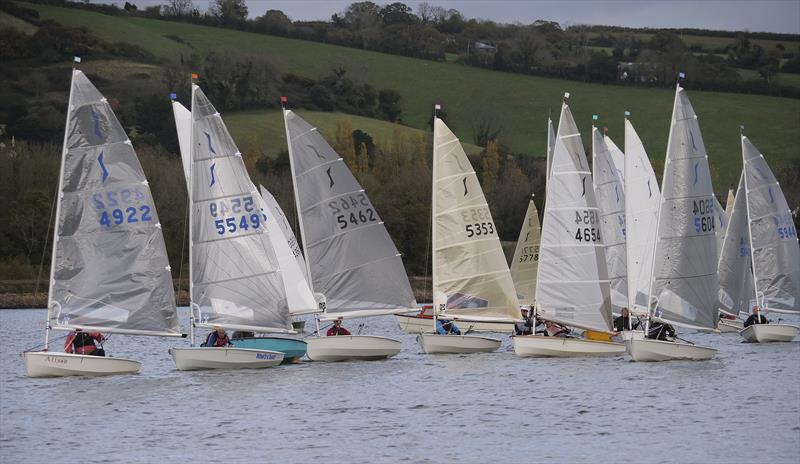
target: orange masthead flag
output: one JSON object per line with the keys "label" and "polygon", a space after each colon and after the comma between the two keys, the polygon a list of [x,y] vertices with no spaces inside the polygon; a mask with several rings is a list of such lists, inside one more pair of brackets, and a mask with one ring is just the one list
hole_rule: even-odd
{"label": "orange masthead flag", "polygon": [[199,77],[197,73],[191,73],[191,78],[194,79],[198,79],[198,77]]}

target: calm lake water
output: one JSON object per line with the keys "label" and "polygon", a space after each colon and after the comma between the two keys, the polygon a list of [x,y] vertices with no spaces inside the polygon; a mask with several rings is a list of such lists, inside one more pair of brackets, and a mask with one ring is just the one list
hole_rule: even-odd
{"label": "calm lake water", "polygon": [[[684,334],[685,338],[720,349],[716,360],[706,362],[632,363],[626,358],[549,360],[516,358],[508,336],[499,352],[486,354],[423,356],[413,336],[400,333],[392,317],[367,319],[364,333],[402,338],[404,350],[395,358],[378,362],[305,363],[257,371],[177,372],[166,349],[185,340],[113,335],[105,347],[113,356],[138,358],[143,364],[140,375],[99,378],[28,379],[19,352],[42,342],[45,310],[0,310],[0,380],[0,462],[217,462],[499,462],[645,462],[796,463],[800,457],[800,343],[744,344],[738,335]],[[346,325],[355,330],[359,321],[348,321]]]}

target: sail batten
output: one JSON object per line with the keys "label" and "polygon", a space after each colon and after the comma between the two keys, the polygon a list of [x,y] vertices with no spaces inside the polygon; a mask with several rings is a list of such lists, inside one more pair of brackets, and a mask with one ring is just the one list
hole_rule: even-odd
{"label": "sail batten", "polygon": [[49,295],[53,328],[61,330],[84,326],[108,332],[123,332],[150,335],[180,335],[170,268],[160,224],[148,183],[131,143],[107,101],[80,70],[73,70],[59,181],[59,193]]}

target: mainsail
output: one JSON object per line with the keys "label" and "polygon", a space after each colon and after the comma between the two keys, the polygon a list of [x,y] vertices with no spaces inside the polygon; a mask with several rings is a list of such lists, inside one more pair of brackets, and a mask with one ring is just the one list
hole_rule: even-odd
{"label": "mainsail", "polygon": [[547,142],[546,165],[546,177],[549,179],[550,174],[552,166],[552,157],[556,142],[556,135],[553,124],[552,119],[548,116],[547,135]]}
{"label": "mainsail", "polygon": [[362,316],[392,313],[417,307],[403,264],[402,259],[375,208],[345,163],[323,138],[317,130],[290,110],[285,110],[284,115],[300,223],[307,264],[310,270],[313,290],[326,296],[326,313],[335,313],[333,317]]}
{"label": "mainsail", "polygon": [[68,330],[76,328],[145,335],[180,335],[171,274],[161,227],[148,183],[131,143],[107,101],[80,70],[73,70],[59,187],[58,209],[48,305],[54,328]]}
{"label": "mainsail", "polygon": [[576,327],[608,332],[612,330],[610,288],[599,214],[589,169],[580,135],[568,106],[565,102],[562,107],[553,159],[552,171],[547,183],[547,197],[543,221],[540,258],[536,295],[538,313],[542,318]]}
{"label": "mainsail", "polygon": [[172,105],[177,134],[179,144],[179,148],[183,168],[188,187],[190,172],[189,170],[191,162],[190,158],[191,148],[191,127],[192,123],[191,116],[191,112],[183,106],[180,102],[173,100]]}
{"label": "mainsail", "polygon": [[766,162],[763,156],[747,137],[742,136],[742,153],[744,165],[744,183],[752,252],[752,261],[757,299],[765,309],[770,311],[800,313],[800,248],[792,214],[778,182]]}
{"label": "mainsail", "polygon": [[719,295],[719,310],[733,316],[748,315],[755,301],[755,295],[751,265],[751,252],[745,195],[744,175],[740,177],[737,195],[733,203],[729,205],[731,212],[718,265],[718,277],[720,286]]}
{"label": "mainsail", "polygon": [[529,306],[535,304],[535,295],[540,246],[541,231],[537,208],[531,197],[528,207],[520,232],[510,268],[511,274],[520,304]]}
{"label": "mainsail", "polygon": [[192,100],[190,217],[192,306],[199,314],[199,326],[220,325],[235,329],[263,332],[291,332],[291,323],[284,285],[267,228],[268,219],[260,196],[249,178],[242,158],[219,114],[199,87],[192,85]]}
{"label": "mainsail", "polygon": [[625,118],[625,148],[627,153],[625,157],[625,189],[626,195],[625,210],[627,278],[628,308],[638,314],[648,311],[648,294],[652,277],[653,250],[655,246],[660,192],[656,177],[644,147],[630,121]]}
{"label": "mainsail", "polygon": [[[611,153],[608,149],[608,137],[603,135],[597,128],[592,127],[593,183],[599,214],[602,241],[605,245],[605,254],[607,265],[608,277],[610,281],[612,310],[615,313],[620,313],[621,309],[628,306],[627,281],[625,207],[625,196],[621,171],[617,166]],[[621,156],[618,162],[622,163],[624,160]]]}
{"label": "mainsail", "polygon": [[624,189],[624,172],[625,156],[623,152],[613,141],[607,134],[604,134],[603,140],[604,140],[612,162],[617,172],[617,176],[621,183],[621,185]]}
{"label": "mainsail", "polygon": [[717,219],[707,156],[696,115],[684,89],[677,85],[664,171],[655,253],[653,277],[650,293],[655,317],[683,326],[702,329],[716,329],[718,315],[716,304],[718,295],[717,266],[717,247],[715,235]]}
{"label": "mainsail", "polygon": [[434,117],[433,166],[432,230],[433,245],[433,300],[435,313],[475,320],[518,320],[521,316],[513,282],[488,205],[476,175],[459,141],[441,119]]}

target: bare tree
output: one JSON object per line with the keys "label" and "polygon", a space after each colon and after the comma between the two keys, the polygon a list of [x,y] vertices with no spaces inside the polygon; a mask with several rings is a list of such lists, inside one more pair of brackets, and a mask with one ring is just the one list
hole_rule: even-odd
{"label": "bare tree", "polygon": [[168,0],[166,4],[162,6],[162,14],[165,16],[179,17],[190,16],[196,8],[191,0]]}

